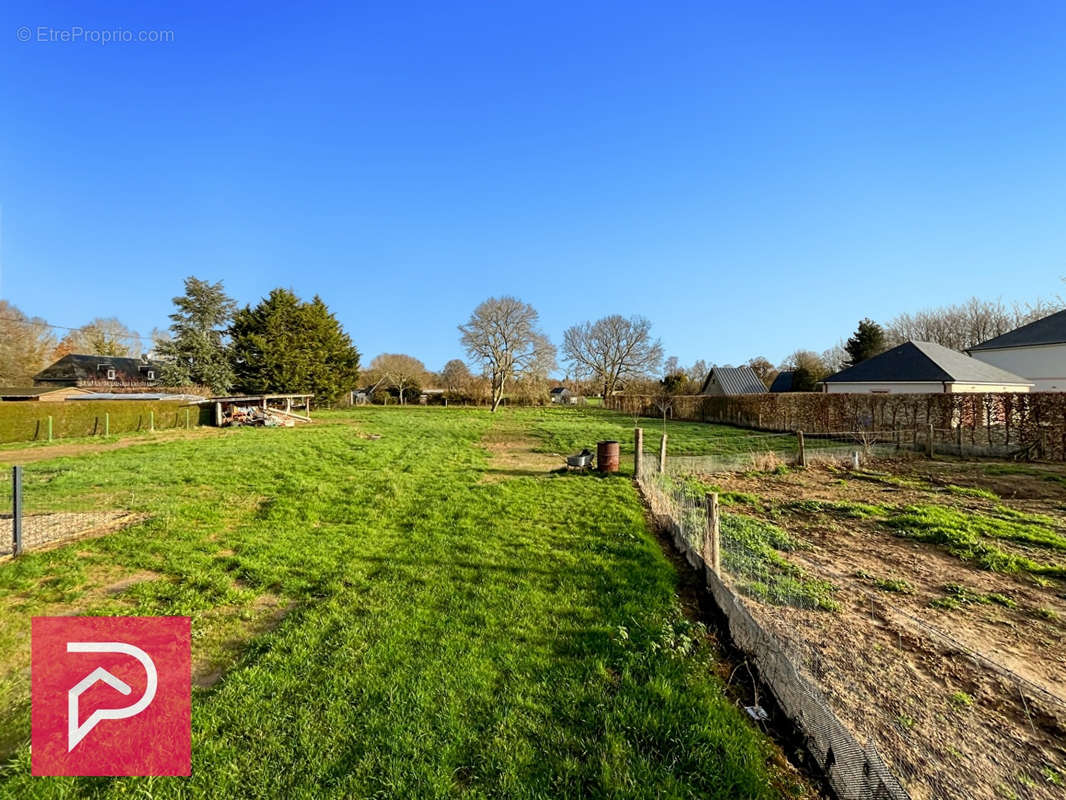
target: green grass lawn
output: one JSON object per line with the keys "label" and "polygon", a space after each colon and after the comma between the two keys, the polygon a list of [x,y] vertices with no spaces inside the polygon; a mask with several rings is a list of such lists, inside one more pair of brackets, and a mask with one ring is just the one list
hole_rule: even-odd
{"label": "green grass lawn", "polygon": [[[804,792],[783,776],[775,748],[725,697],[702,629],[679,613],[676,574],[649,532],[634,489],[626,477],[557,474],[486,481],[490,453],[478,443],[495,426],[522,427],[544,452],[566,452],[608,436],[627,442],[633,418],[592,409],[501,410],[364,408],[323,414],[317,424],[295,429],[244,429],[27,465],[27,491],[38,508],[117,501],[149,517],[132,528],[0,564],[0,748],[8,757],[0,772],[0,797],[667,797],[772,798]],[[29,777],[28,633],[30,615],[57,613],[191,615],[194,662],[219,680],[193,691],[193,776],[189,779],[45,779]],[[673,422],[668,430],[680,447],[698,447],[713,434],[709,426]]]}

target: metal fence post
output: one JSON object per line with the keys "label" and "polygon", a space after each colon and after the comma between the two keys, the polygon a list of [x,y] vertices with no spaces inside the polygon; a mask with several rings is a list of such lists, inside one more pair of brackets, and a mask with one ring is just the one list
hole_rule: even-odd
{"label": "metal fence post", "polygon": [[643,433],[642,428],[638,427],[634,429],[634,442],[635,446],[634,459],[634,475],[635,479],[639,480],[641,475],[642,465]]}
{"label": "metal fence post", "polygon": [[150,410],[149,413],[150,418],[149,421],[149,428],[150,432],[154,432],[155,428],[154,423],[154,410]]}
{"label": "metal fence post", "polygon": [[47,420],[47,440],[52,443],[53,440],[53,417],[50,415],[48,415]]}
{"label": "metal fence post", "polygon": [[109,412],[105,412],[104,436],[107,437],[110,435]]}
{"label": "metal fence post", "polygon": [[190,421],[190,409],[186,406],[185,413],[185,426],[187,430],[191,428]]}
{"label": "metal fence post", "polygon": [[12,507],[13,555],[16,557],[22,554],[23,550],[22,523],[22,466],[12,466]]}

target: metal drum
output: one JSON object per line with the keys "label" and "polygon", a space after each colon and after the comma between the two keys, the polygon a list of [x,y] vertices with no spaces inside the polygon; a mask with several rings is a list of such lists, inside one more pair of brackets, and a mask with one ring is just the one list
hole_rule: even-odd
{"label": "metal drum", "polygon": [[602,441],[597,443],[597,453],[596,462],[598,470],[605,473],[613,473],[618,472],[620,463],[620,454],[619,443],[616,441]]}

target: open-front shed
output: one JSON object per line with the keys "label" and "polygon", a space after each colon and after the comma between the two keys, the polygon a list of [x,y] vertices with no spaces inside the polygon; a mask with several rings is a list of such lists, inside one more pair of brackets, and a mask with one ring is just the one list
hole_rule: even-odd
{"label": "open-front shed", "polygon": [[[310,412],[313,398],[313,394],[296,393],[292,394],[271,394],[213,397],[201,401],[200,405],[214,406],[214,425],[221,427],[235,425],[291,426],[299,422],[311,422]],[[296,413],[295,409],[302,409],[304,414]]]}

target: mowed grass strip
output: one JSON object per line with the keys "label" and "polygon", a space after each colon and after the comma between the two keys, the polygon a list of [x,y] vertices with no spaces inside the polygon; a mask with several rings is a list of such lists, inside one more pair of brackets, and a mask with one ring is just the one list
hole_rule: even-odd
{"label": "mowed grass strip", "polygon": [[[246,430],[213,439],[143,446],[45,464],[57,472],[37,492],[55,492],[55,502],[120,486],[134,488],[134,504],[151,518],[133,528],[0,565],[0,638],[20,647],[31,615],[65,607],[88,613],[188,614],[193,617],[194,659],[215,662],[219,608],[239,617],[267,597],[289,611],[272,630],[250,636],[216,684],[194,691],[192,779],[30,778],[28,745],[20,744],[0,775],[0,797],[204,796],[251,797],[671,797],[770,798],[804,792],[781,776],[774,750],[723,695],[706,642],[678,612],[675,574],[649,532],[628,479],[558,474],[482,483],[489,455],[479,442],[495,422],[487,412],[464,409],[369,409],[327,416],[332,423],[291,430]],[[558,439],[579,436],[566,412],[507,410],[508,424],[525,423],[540,441],[558,418]],[[1,719],[28,739],[27,687],[14,681]],[[95,575],[104,564],[113,571],[150,576],[113,595],[99,596]]]}

